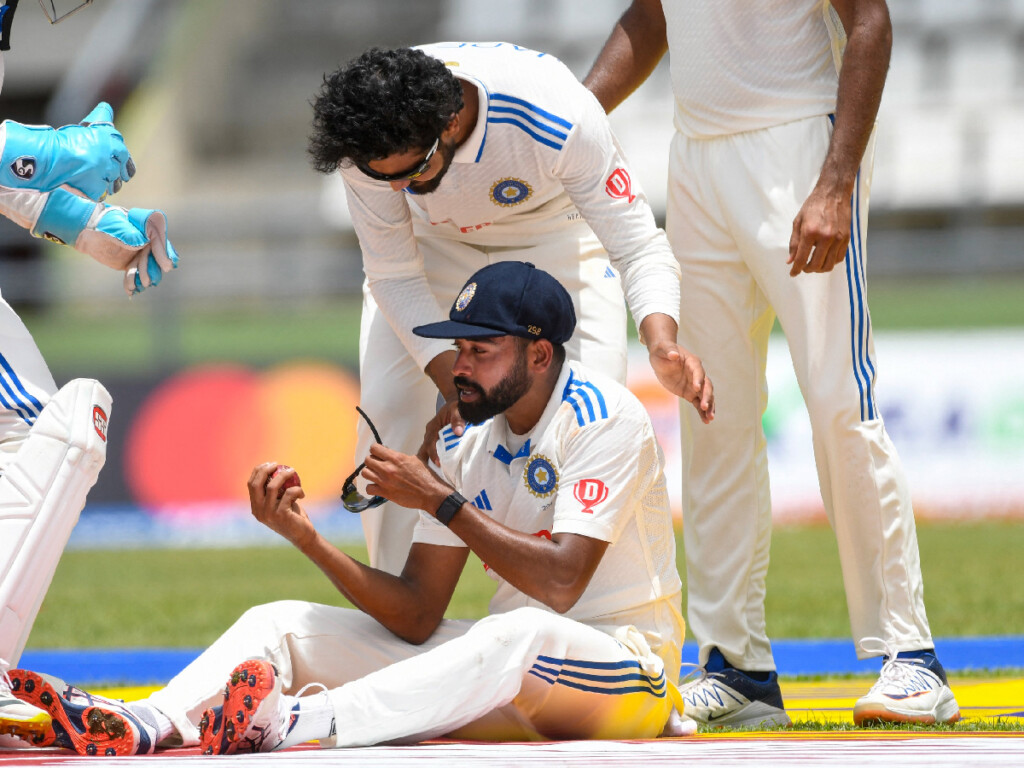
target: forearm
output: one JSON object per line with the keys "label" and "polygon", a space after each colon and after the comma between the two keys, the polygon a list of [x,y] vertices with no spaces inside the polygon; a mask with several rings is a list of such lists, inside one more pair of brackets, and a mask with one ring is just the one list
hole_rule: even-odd
{"label": "forearm", "polygon": [[620,274],[624,294],[629,309],[638,328],[642,329],[648,317],[654,314],[665,316],[674,323],[678,320],[680,301],[680,289],[681,273],[680,268],[663,231],[654,228],[652,223],[649,237],[640,250],[623,255],[610,249],[609,258]]}
{"label": "forearm", "polygon": [[600,558],[581,567],[580,559],[567,555],[566,550],[570,544],[576,544],[583,538],[561,533],[553,538],[525,533],[511,529],[495,521],[467,501],[455,516],[449,526],[487,566],[521,592],[561,613],[568,611],[576,602],[586,587]]}
{"label": "forearm", "polygon": [[847,42],[839,78],[835,125],[828,153],[824,162],[819,183],[843,190],[845,196],[851,194],[858,170],[875,123],[889,65],[892,39],[891,23],[884,3],[874,2],[833,3],[841,17],[847,33]]}
{"label": "forearm", "polygon": [[412,333],[412,327],[447,319],[447,311],[441,308],[431,290],[429,282],[421,267],[411,266],[413,274],[382,277],[376,272],[376,262],[364,248],[364,267],[367,271],[369,289],[379,312],[391,328],[410,356],[422,370],[426,371],[429,364],[439,355],[452,349],[450,341],[421,338]]}
{"label": "forearm", "polygon": [[[557,534],[549,538],[513,530],[492,519],[467,500],[450,517],[442,519],[465,546],[460,548],[414,543],[401,578],[419,586],[418,590],[401,591],[386,581],[377,582],[373,588],[395,589],[395,601],[420,600],[440,606],[443,613],[470,549],[496,573],[525,594],[560,612],[568,611],[584,591],[607,546],[604,540],[570,534]],[[372,445],[363,472],[370,492],[382,495],[401,506],[425,511],[434,517],[453,490],[452,485],[427,468],[417,458],[380,445]],[[417,606],[400,606],[397,611],[416,610]],[[352,590],[352,583],[345,576],[345,588]],[[383,609],[374,609],[370,615],[383,614]],[[384,604],[393,598],[381,598]]]}
{"label": "forearm", "polygon": [[340,593],[359,609],[372,617],[397,636],[413,643],[420,643],[433,632],[442,617],[424,608],[431,603],[423,597],[413,584],[400,577],[370,567],[347,555],[315,532],[308,542],[295,545],[299,550],[318,566]]}
{"label": "forearm", "polygon": [[641,341],[650,350],[670,345],[674,346],[677,342],[678,326],[674,318],[661,313],[656,313],[646,316],[638,328]]}
{"label": "forearm", "polygon": [[630,95],[651,73],[667,50],[667,44],[664,15],[659,0],[635,0],[616,24],[593,66],[583,82],[595,95],[606,112],[610,112]]}
{"label": "forearm", "polygon": [[18,189],[0,185],[0,213],[22,228],[32,231],[49,198],[49,193],[44,193],[28,189]]}

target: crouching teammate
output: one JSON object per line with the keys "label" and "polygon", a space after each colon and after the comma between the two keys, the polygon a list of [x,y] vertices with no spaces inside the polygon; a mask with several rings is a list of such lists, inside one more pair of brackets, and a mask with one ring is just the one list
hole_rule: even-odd
{"label": "crouching teammate", "polygon": [[[568,292],[547,273],[523,262],[497,262],[472,275],[445,320],[414,329],[423,337],[455,339],[454,374],[460,410],[471,426],[458,438],[447,426],[439,436],[440,477],[413,456],[375,444],[362,471],[369,491],[422,511],[405,567],[399,577],[356,562],[320,537],[300,505],[301,487],[282,489],[288,472],[269,480],[277,464],[258,465],[248,481],[253,515],[307,555],[360,611],[293,601],[254,607],[163,689],[143,701],[127,704],[99,699],[47,676],[21,670],[10,672],[16,695],[51,712],[57,743],[87,754],[142,754],[162,743],[200,744],[207,754],[276,750],[313,739],[337,747],[413,742],[442,735],[475,740],[624,739],[693,732],[694,724],[682,719],[676,686],[684,630],[672,524],[661,455],[647,411],[625,387],[565,359],[563,346],[576,325]],[[488,618],[475,622],[442,619],[471,550],[498,583]],[[302,696],[316,682],[325,690]]]}
{"label": "crouching teammate", "polygon": [[[0,296],[0,734],[39,739],[49,728],[49,717],[12,697],[3,673],[8,664],[17,663],[69,535],[104,462],[111,397],[98,381],[77,379],[58,389],[31,335],[9,304]],[[7,119],[0,124],[0,212],[35,235],[69,245],[122,272],[129,296],[159,282],[163,273],[177,266],[178,258],[167,237],[165,216],[158,210],[116,208],[99,201],[116,191],[135,174],[135,166],[120,134],[115,130],[111,106],[101,102],[80,124],[59,128],[25,125]],[[0,87],[3,79],[3,52],[7,50],[16,1],[0,5]]]}

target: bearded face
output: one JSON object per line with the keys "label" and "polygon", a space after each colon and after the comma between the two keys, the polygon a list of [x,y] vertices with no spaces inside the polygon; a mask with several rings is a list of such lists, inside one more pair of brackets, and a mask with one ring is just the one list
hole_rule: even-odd
{"label": "bearded face", "polygon": [[464,401],[460,392],[459,412],[468,423],[481,423],[510,408],[528,392],[531,383],[528,372],[526,346],[519,345],[515,359],[508,373],[490,390],[486,390],[479,384],[464,376],[455,376],[454,383],[459,390],[471,390],[476,396],[470,401]]}
{"label": "bearded face", "polygon": [[437,152],[441,156],[443,163],[437,174],[428,180],[424,181],[416,180],[409,182],[409,188],[417,194],[429,194],[437,189],[448,170],[451,164],[455,153],[456,147],[454,139],[446,141],[442,138],[439,144]]}

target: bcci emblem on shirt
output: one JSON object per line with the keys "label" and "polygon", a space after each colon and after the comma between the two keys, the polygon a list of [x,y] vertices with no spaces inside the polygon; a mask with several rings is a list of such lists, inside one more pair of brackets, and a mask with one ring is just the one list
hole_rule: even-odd
{"label": "bcci emblem on shirt", "polygon": [[516,178],[509,177],[500,180],[493,185],[490,192],[493,202],[504,207],[509,207],[526,201],[532,194],[532,187],[524,181]]}
{"label": "bcci emblem on shirt", "polygon": [[537,497],[544,498],[554,493],[558,484],[558,475],[549,459],[541,455],[536,455],[528,462],[524,472],[524,479],[530,492]]}

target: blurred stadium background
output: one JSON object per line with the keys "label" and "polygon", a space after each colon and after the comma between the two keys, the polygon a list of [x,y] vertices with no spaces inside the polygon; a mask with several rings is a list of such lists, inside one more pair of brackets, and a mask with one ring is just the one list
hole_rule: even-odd
{"label": "blurred stadium background", "polygon": [[[113,202],[166,210],[182,266],[157,289],[128,302],[119,276],[69,250],[47,245],[0,219],[0,287],[33,332],[59,383],[81,375],[101,379],[115,396],[107,464],[72,541],[72,547],[251,542],[262,535],[244,514],[244,481],[252,464],[272,458],[298,467],[323,522],[340,537],[359,537],[351,516],[335,511],[332,500],[352,466],[361,263],[338,183],[313,173],[304,154],[313,97],[323,76],[371,45],[394,46],[441,40],[507,40],[558,55],[582,78],[627,0],[528,0],[499,4],[467,0],[100,0],[52,29],[31,3],[24,3],[16,21],[2,98],[3,117],[55,124],[77,122],[100,98],[111,102],[140,172]],[[1024,0],[889,0],[895,35],[891,69],[880,115],[868,249],[873,319],[881,367],[879,403],[910,472],[920,518],[1016,516],[1024,509],[1024,7]],[[808,428],[780,334],[773,340],[770,407],[765,420],[771,443],[773,488],[779,521],[821,519]],[[671,97],[665,63],[613,117],[613,124],[657,213],[664,212],[665,159],[671,130]],[[641,354],[633,366],[635,389],[646,397],[674,468],[676,412],[651,386]]]}

